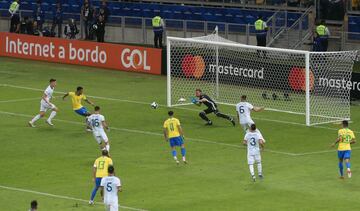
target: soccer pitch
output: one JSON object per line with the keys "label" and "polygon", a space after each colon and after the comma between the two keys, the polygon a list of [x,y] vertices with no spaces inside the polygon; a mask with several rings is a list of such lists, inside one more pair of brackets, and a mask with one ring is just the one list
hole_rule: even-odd
{"label": "soccer pitch", "polygon": [[[92,166],[95,159],[100,156],[100,150],[91,133],[85,132],[82,118],[72,111],[70,99],[61,100],[62,93],[75,90],[77,86],[83,86],[86,96],[100,106],[111,128],[108,134],[111,146],[111,153],[117,175],[123,182],[123,192],[119,193],[119,200],[122,210],[305,210],[354,210],[360,206],[360,170],[360,146],[354,145],[352,155],[352,179],[338,180],[338,167],[336,149],[330,147],[336,138],[339,125],[331,124],[312,127],[288,123],[292,119],[296,120],[299,116],[266,111],[252,115],[267,142],[262,157],[264,179],[252,183],[248,168],[245,149],[241,143],[244,135],[239,125],[233,127],[228,121],[217,118],[213,115],[209,116],[215,125],[206,127],[197,112],[205,107],[189,106],[172,108],[184,128],[188,165],[176,165],[172,158],[170,148],[162,136],[162,125],[167,116],[168,108],[164,106],[166,99],[166,77],[106,70],[84,67],[6,58],[0,58],[0,126],[1,130],[0,195],[0,210],[15,211],[28,209],[31,200],[37,199],[39,203],[39,210],[54,211],[81,210],[105,210],[101,203],[89,207],[88,202],[93,185],[92,178]],[[37,128],[29,128],[26,123],[38,112],[40,98],[50,78],[57,78],[57,84],[54,103],[60,110],[54,120],[55,127],[48,126],[43,119],[37,122]],[[352,122],[350,126],[359,137],[360,115],[360,107],[352,106],[351,111]],[[236,116],[235,107],[220,105],[220,111]],[[149,104],[154,101],[161,105],[157,110],[151,109]],[[98,192],[95,202],[102,202]],[[91,106],[84,104],[91,112]]]}

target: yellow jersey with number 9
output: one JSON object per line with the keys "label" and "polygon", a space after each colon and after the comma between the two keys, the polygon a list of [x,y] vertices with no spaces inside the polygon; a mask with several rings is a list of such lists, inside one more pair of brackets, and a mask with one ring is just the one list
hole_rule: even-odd
{"label": "yellow jersey with number 9", "polygon": [[347,128],[342,128],[344,129],[340,129],[338,132],[339,143],[338,148],[339,151],[351,150],[351,148],[350,144],[351,140],[355,139],[355,135],[354,135],[353,131]]}
{"label": "yellow jersey with number 9", "polygon": [[178,128],[179,125],[180,127],[180,121],[178,119],[174,118],[171,118],[167,119],[164,123],[163,128],[167,130],[168,134],[168,138],[172,138],[180,136],[180,132]]}
{"label": "yellow jersey with number 9", "polygon": [[76,93],[74,92],[69,92],[68,95],[70,96],[72,100],[72,104],[73,110],[77,110],[82,108],[83,107],[81,102],[82,100],[86,100],[86,96],[82,94],[80,95],[76,95]]}
{"label": "yellow jersey with number 9", "polygon": [[113,165],[113,163],[112,159],[106,156],[102,156],[98,158],[97,158],[94,163],[94,167],[96,168],[96,178],[102,178],[108,176],[108,167],[111,165]]}

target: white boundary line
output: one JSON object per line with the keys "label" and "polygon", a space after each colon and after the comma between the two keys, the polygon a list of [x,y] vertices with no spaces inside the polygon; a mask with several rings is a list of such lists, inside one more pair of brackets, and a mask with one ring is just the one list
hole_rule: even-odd
{"label": "white boundary line", "polygon": [[[89,201],[87,200],[81,199],[72,197],[59,195],[42,192],[31,190],[19,188],[11,187],[0,185],[1,190],[2,189],[14,191],[21,192],[29,193],[46,196],[54,198],[64,199],[67,200],[78,201],[87,203]],[[139,211],[147,211],[143,209],[142,209],[125,206],[120,205],[118,206],[124,209]],[[96,204],[104,204],[101,202],[96,202]]]}
{"label": "white boundary line", "polygon": [[8,100],[4,100],[0,101],[0,103],[7,103],[18,102],[31,101],[36,99],[40,100],[42,98],[37,97],[35,98],[26,98],[18,99]]}
{"label": "white boundary line", "polygon": [[[95,99],[100,99],[121,102],[139,104],[145,105],[149,105],[151,103],[140,101],[126,100],[122,99],[103,97],[86,95]],[[321,154],[325,152],[334,152],[329,150],[327,151],[320,151],[301,153],[292,153],[277,151],[269,150],[265,150],[268,152],[287,155],[292,156],[299,156],[317,154]],[[220,142],[216,142],[202,139],[190,138],[186,138],[194,141],[215,144],[240,148],[246,148],[239,145],[222,143]],[[300,126],[307,127],[306,125],[300,123],[292,122],[262,118],[253,118],[262,121],[274,122],[284,124],[288,124]],[[162,134],[158,133],[130,129],[122,128],[113,128],[111,129],[130,132],[146,134],[153,135],[162,136]],[[0,84],[0,87],[6,87],[22,89],[30,90],[35,91],[44,91],[41,89],[36,88],[6,84]],[[321,129],[337,131],[338,129],[324,126],[312,126],[312,127]],[[0,113],[13,115],[18,116],[24,115],[27,117],[33,117],[29,115],[0,111]],[[177,107],[177,109],[193,111],[200,111],[196,109],[187,108],[183,107]],[[82,124],[82,123],[65,120],[56,120],[59,121],[66,122],[74,124]],[[54,93],[64,94],[66,92],[56,91]],[[360,131],[354,131],[354,133],[360,134]],[[159,105],[165,107],[167,105]],[[355,149],[357,148],[352,148]]]}

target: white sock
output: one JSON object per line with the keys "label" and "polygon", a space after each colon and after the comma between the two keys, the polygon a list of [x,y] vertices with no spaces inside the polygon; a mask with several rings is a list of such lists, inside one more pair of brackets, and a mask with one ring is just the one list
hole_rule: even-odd
{"label": "white sock", "polygon": [[57,112],[56,111],[52,111],[48,119],[48,120],[50,123],[52,119],[56,116]]}
{"label": "white sock", "polygon": [[177,161],[178,160],[176,156],[174,156],[174,160]]}
{"label": "white sock", "polygon": [[34,123],[41,118],[40,114],[36,115],[31,121],[31,123]]}
{"label": "white sock", "polygon": [[257,165],[258,173],[258,175],[262,175],[262,165],[260,161]]}
{"label": "white sock", "polygon": [[182,156],[182,160],[185,161],[186,161],[185,155],[183,158]]}
{"label": "white sock", "polygon": [[249,167],[251,175],[252,176],[254,176],[255,175],[254,170],[254,165],[252,164],[250,164]]}
{"label": "white sock", "polygon": [[109,153],[110,149],[110,145],[108,143],[105,147],[105,148]]}

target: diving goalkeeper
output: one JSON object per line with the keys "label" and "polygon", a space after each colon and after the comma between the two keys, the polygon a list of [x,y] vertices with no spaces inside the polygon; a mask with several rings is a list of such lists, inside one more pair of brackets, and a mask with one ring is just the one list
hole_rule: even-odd
{"label": "diving goalkeeper", "polygon": [[224,118],[228,120],[235,126],[235,122],[233,118],[232,117],[222,113],[220,113],[215,102],[207,95],[202,93],[201,89],[196,89],[196,97],[198,97],[198,99],[194,98],[192,99],[192,103],[197,104],[195,105],[201,106],[201,104],[204,104],[208,108],[198,114],[204,120],[207,122],[206,125],[211,125],[213,124],[211,120],[207,117],[207,114],[213,113],[218,117]]}

